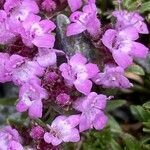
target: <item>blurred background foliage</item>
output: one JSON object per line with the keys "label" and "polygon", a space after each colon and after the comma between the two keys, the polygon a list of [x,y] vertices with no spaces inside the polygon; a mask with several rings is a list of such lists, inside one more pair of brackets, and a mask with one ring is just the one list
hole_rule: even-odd
{"label": "blurred background foliage", "polygon": [[[64,149],[68,150],[72,149],[79,150],[150,150],[150,54],[145,60],[136,60],[134,64],[126,71],[126,76],[130,79],[134,86],[130,89],[126,90],[112,90],[104,91],[109,95],[115,95],[114,99],[109,101],[107,107],[106,112],[109,117],[109,122],[107,126],[104,130],[100,131],[91,131],[83,133],[80,142],[75,144],[64,144]],[[17,99],[17,89],[9,84],[5,86],[6,90],[2,91],[1,84],[0,87],[1,91],[0,100],[0,124],[2,125],[7,120],[4,118],[8,118],[7,122],[14,124],[23,122],[26,118],[25,116],[15,112],[14,104]],[[145,18],[145,20],[149,25],[150,21],[150,0],[123,0],[122,8],[131,11],[139,11]],[[97,3],[99,10],[101,20],[105,22],[109,21],[110,17],[112,11],[119,8],[117,0],[97,0]],[[149,47],[150,45],[150,36],[146,35],[142,35],[141,39],[144,44]],[[2,46],[0,50],[4,49]]]}

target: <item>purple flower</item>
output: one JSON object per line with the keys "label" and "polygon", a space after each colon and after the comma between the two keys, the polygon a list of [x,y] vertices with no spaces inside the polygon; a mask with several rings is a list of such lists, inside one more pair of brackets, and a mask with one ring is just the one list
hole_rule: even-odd
{"label": "purple flower", "polygon": [[36,126],[32,128],[30,134],[31,137],[36,140],[43,138],[44,134],[44,129],[40,126]]}
{"label": "purple flower", "polygon": [[42,117],[42,106],[43,108],[42,100],[46,98],[47,98],[47,94],[45,90],[46,89],[43,89],[40,85],[40,81],[35,80],[31,80],[31,81],[26,83],[21,86],[19,93],[19,101],[17,105],[16,104],[17,111],[22,112],[24,112],[28,110],[28,113],[31,118],[38,118]]}
{"label": "purple flower", "polygon": [[75,35],[87,30],[90,34],[90,35],[95,37],[96,36],[99,34],[100,28],[100,24],[101,26],[99,19],[97,17],[97,9],[95,4],[94,3],[90,3],[90,4],[84,6],[82,10],[84,12],[78,11],[74,12],[70,17],[70,21],[72,22],[69,26],[68,24],[67,31],[67,36]]}
{"label": "purple flower", "polygon": [[133,58],[137,57],[138,58],[145,58],[148,52],[148,48],[142,44],[134,41],[138,39],[138,37],[139,37],[137,32],[135,28],[129,27],[119,31],[112,29],[108,29],[103,36],[102,39],[103,44],[109,49],[112,54],[113,57],[116,63],[123,68],[126,68],[132,64],[133,60]]}
{"label": "purple flower", "polygon": [[106,66],[103,73],[99,73],[93,80],[97,85],[101,85],[106,88],[128,88],[132,86],[132,85],[129,81],[125,76],[124,73],[124,69],[118,66]]}
{"label": "purple flower", "polygon": [[79,53],[77,53],[72,57],[68,63],[63,63],[60,67],[60,71],[62,71],[62,75],[65,79],[68,85],[74,85],[78,91],[86,95],[91,91],[92,85],[92,81],[90,79],[94,77],[99,71],[97,64],[87,63],[87,59]]}
{"label": "purple flower", "polygon": [[68,104],[69,104],[70,100],[70,96],[69,95],[65,93],[63,93],[59,94],[56,98],[56,103],[62,106],[64,106]]}
{"label": "purple flower", "polygon": [[20,144],[21,140],[19,134],[17,130],[10,127],[11,126],[7,126],[5,127],[0,129],[0,146],[1,150],[23,150],[23,146]]}
{"label": "purple flower", "polygon": [[23,23],[23,27],[24,29],[21,34],[22,38],[23,41],[25,45],[30,47],[34,45],[41,48],[52,48],[54,45],[55,39],[54,35],[51,34],[51,30],[52,32],[55,28],[56,27],[54,23],[51,21],[47,19],[43,20],[38,16],[34,15],[30,15]]}
{"label": "purple flower", "polygon": [[30,14],[36,14],[40,11],[39,10],[38,6],[34,0],[6,0],[5,4],[4,5],[4,9],[9,17],[8,22],[7,22],[11,31],[12,32],[18,35],[23,30],[22,23],[22,22],[26,20]]}
{"label": "purple flower", "polygon": [[114,11],[113,14],[117,19],[117,22],[116,27],[119,28],[123,29],[127,27],[134,27],[138,33],[144,34],[148,34],[149,32],[147,26],[144,22],[144,18],[143,17],[138,14],[140,13],[134,12],[121,11],[123,10],[119,11]]}
{"label": "purple flower", "polygon": [[37,58],[36,59],[40,66],[44,67],[48,67],[52,65],[56,64],[57,57],[54,49],[43,48],[39,48],[39,52]]}
{"label": "purple flower", "polygon": [[79,9],[80,8],[81,8],[83,2],[81,1],[83,0],[67,0],[68,2],[68,4],[72,12],[73,12]]}
{"label": "purple flower", "polygon": [[80,137],[78,129],[74,128],[79,124],[79,115],[73,115],[68,117],[64,116],[59,116],[52,122],[51,126],[48,126],[50,130],[50,132],[46,132],[44,136],[44,138],[45,142],[50,143],[55,146],[56,146],[63,142],[78,142],[80,139]]}
{"label": "purple flower", "polygon": [[88,96],[81,98],[77,99],[74,103],[74,105],[73,107],[80,112],[82,112],[81,116],[80,117],[80,121],[79,126],[80,132],[84,131],[88,129],[94,128],[98,130],[99,130],[103,129],[106,125],[108,120],[106,115],[103,113],[103,109],[106,107],[107,97],[105,95],[94,93],[96,92],[91,92]]}
{"label": "purple flower", "polygon": [[34,0],[6,0],[5,4],[4,5],[4,10],[9,14],[13,15],[17,18],[18,16],[18,19],[22,21],[26,19],[26,17],[30,14],[28,13],[32,13],[36,14],[40,11],[39,10],[38,6]]}
{"label": "purple flower", "polygon": [[12,74],[8,74],[10,73],[6,70],[5,65],[8,60],[9,62],[9,55],[6,53],[0,53],[0,61],[1,59],[0,64],[0,82],[3,83],[8,82],[12,80],[11,75]]}
{"label": "purple flower", "polygon": [[[80,9],[83,3],[83,0],[67,0],[68,2],[68,4],[72,12],[73,12],[79,9],[79,7]],[[84,0],[84,2],[88,3],[86,4],[90,4],[94,3],[95,5],[95,0]]]}
{"label": "purple flower", "polygon": [[42,75],[44,71],[44,67],[43,69],[36,61],[31,61],[27,59],[26,58],[19,55],[15,55],[15,54],[11,56],[10,56],[9,60],[6,62],[5,66],[6,70],[10,73],[12,77],[12,81],[17,85],[21,85],[32,79],[36,79],[37,77]]}
{"label": "purple flower", "polygon": [[55,2],[52,0],[44,0],[42,3],[42,9],[46,11],[46,12],[50,12],[55,10],[56,8],[56,2]]}
{"label": "purple flower", "polygon": [[9,27],[7,22],[8,20],[6,12],[2,10],[0,10],[0,28],[1,26],[0,31],[0,44],[8,44],[12,42],[15,37],[15,35],[11,32],[10,27]]}

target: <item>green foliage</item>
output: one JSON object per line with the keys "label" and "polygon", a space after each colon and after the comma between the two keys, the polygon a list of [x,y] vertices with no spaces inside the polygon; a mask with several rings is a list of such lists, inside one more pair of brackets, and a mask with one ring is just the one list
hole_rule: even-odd
{"label": "green foliage", "polygon": [[0,105],[3,106],[1,105],[6,106],[10,106],[8,105],[13,106],[15,104],[16,100],[15,98],[0,98]]}
{"label": "green foliage", "polygon": [[133,115],[140,121],[145,122],[143,121],[148,121],[150,118],[150,111],[145,109],[143,109],[145,108],[139,105],[137,106],[131,105],[130,108]]}
{"label": "green foliage", "polygon": [[125,144],[125,150],[141,150],[141,146],[139,142],[136,138],[131,135],[126,133],[125,135],[124,133],[122,137]]}
{"label": "green foliage", "polygon": [[130,66],[127,70],[127,72],[129,72],[139,75],[143,76],[144,75],[145,75],[144,69],[140,66],[138,65],[133,64],[135,65]]}
{"label": "green foliage", "polygon": [[116,100],[111,100],[108,102],[106,110],[109,112],[110,111],[112,111],[126,104],[126,100],[120,99]]}
{"label": "green foliage", "polygon": [[150,12],[150,1],[142,3],[141,7],[140,8],[140,12],[142,13],[146,12]]}

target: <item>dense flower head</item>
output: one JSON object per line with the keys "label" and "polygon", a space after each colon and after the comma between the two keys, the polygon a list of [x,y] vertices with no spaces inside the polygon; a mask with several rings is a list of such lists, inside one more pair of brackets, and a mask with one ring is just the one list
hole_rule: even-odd
{"label": "dense flower head", "polygon": [[4,10],[7,14],[8,18],[7,21],[7,25],[15,35],[19,35],[23,28],[22,23],[22,22],[26,20],[30,14],[37,14],[39,11],[39,9],[35,1],[33,0],[15,0],[15,3],[14,0],[6,0],[5,4],[4,5]]}
{"label": "dense flower head", "polygon": [[55,38],[51,33],[55,28],[55,24],[51,21],[48,19],[41,20],[41,17],[37,15],[39,12],[39,8],[35,1],[33,0],[16,0],[15,2],[12,0],[7,0],[4,5],[4,10],[0,10],[0,14],[1,16],[0,21],[1,27],[2,25],[0,36],[0,43],[3,44],[7,44],[13,41],[16,37],[21,36],[22,38],[23,43],[27,46],[31,47],[34,45],[38,47],[52,48],[54,46]]}
{"label": "dense flower head", "polygon": [[72,96],[75,90],[73,87],[68,87],[65,83],[60,71],[59,70],[58,68],[50,68],[50,67],[46,69],[41,81],[42,83],[42,87],[47,91],[49,99],[44,102],[50,102],[50,101],[54,102],[59,105],[62,106],[69,105],[75,98]]}
{"label": "dense flower head", "polygon": [[12,78],[12,81],[17,85],[21,85],[32,79],[36,79],[37,77],[42,75],[44,70],[39,64],[35,61],[28,60],[28,59],[19,55],[14,55],[16,54],[12,55],[11,55],[5,65],[6,70],[8,71]]}
{"label": "dense flower head", "polygon": [[77,115],[73,115],[68,117],[64,116],[59,116],[54,119],[51,125],[52,126],[48,126],[50,131],[51,132],[46,132],[44,135],[44,139],[47,143],[51,143],[52,145],[56,146],[63,142],[78,142],[80,139],[80,137],[78,129],[76,127],[79,123],[79,116]]}
{"label": "dense flower head", "polygon": [[77,11],[71,14],[70,19],[71,23],[72,22],[69,26],[68,24],[67,31],[67,36],[75,35],[83,32],[87,30],[91,36],[96,37],[99,35],[100,29],[101,24],[98,18],[97,17],[97,9],[95,4],[94,3],[90,3],[86,5],[85,5],[82,10],[83,11]]}
{"label": "dense flower head", "polygon": [[30,134],[30,135],[33,139],[38,140],[42,138],[43,138],[44,134],[44,129],[40,126],[39,125],[37,126],[32,127]]}
{"label": "dense flower head", "polygon": [[[143,18],[138,12],[128,12],[124,10],[118,10],[113,12],[113,16],[116,17],[116,23],[108,29],[109,25],[102,25],[102,29],[104,29],[105,33],[101,32],[101,22],[98,16],[98,11],[96,5],[96,0],[6,0],[0,3],[1,7],[0,14],[0,83],[11,82],[19,88],[19,95],[16,104],[16,110],[22,113],[24,112],[28,114],[28,127],[26,135],[32,140],[30,147],[41,150],[59,149],[58,145],[65,142],[76,142],[80,141],[80,133],[92,129],[101,130],[107,125],[108,119],[105,112],[107,102],[110,98],[103,94],[97,94],[104,88],[130,88],[132,85],[129,80],[125,77],[125,69],[129,67],[133,62],[133,58],[145,58],[148,52],[148,48],[137,41],[140,35],[149,33]],[[0,150],[23,150],[22,142],[20,137],[18,131],[9,126],[0,129]],[[69,56],[64,52],[69,51],[68,40],[72,41],[81,40],[86,35],[89,40],[86,44],[92,48],[87,49],[88,53],[93,50],[95,54],[99,54],[104,49],[107,56],[104,57],[110,56],[112,60],[106,63],[104,59],[99,58],[102,62],[91,60],[100,64],[89,63],[90,58],[86,58],[80,53],[85,52],[79,44],[75,42],[79,48],[77,53],[74,49]],[[57,20],[57,15],[61,12],[66,14],[69,10],[70,20]],[[70,9],[65,9],[67,2]],[[57,48],[61,46],[63,50],[57,50]],[[103,72],[100,72],[99,67],[103,68]],[[71,55],[74,51],[75,53],[72,57]],[[57,42],[62,39],[61,43]],[[77,34],[80,36],[72,36]],[[59,30],[60,26],[63,29]],[[49,123],[52,125],[45,125]],[[64,9],[66,11],[60,11]],[[82,46],[84,47],[85,42]],[[73,37],[69,38],[67,36]]]}
{"label": "dense flower head", "polygon": [[90,79],[94,77],[99,71],[97,64],[87,63],[87,60],[82,54],[78,53],[77,53],[73,56],[72,56],[68,62],[69,63],[64,63],[60,66],[60,70],[62,73],[62,75],[66,81],[66,83],[70,86],[74,85],[77,90],[82,93],[86,95],[91,91],[92,85],[92,81]]}
{"label": "dense flower head", "polygon": [[78,99],[74,102],[74,106],[73,107],[77,110],[82,113],[80,117],[79,126],[80,132],[85,131],[85,130],[94,128],[98,130],[100,130],[104,128],[106,126],[108,118],[107,117],[104,113],[103,110],[105,109],[107,101],[107,97],[105,95],[101,94],[98,95],[97,93],[93,92],[86,96]]}
{"label": "dense flower head", "polygon": [[98,85],[100,85],[104,87],[105,88],[128,88],[132,86],[132,85],[129,81],[125,76],[125,74],[123,68],[122,68],[118,66],[113,66],[107,65],[104,70],[104,72],[97,74],[97,76],[92,80]]}
{"label": "dense flower head", "polygon": [[22,41],[23,39],[24,44],[30,47],[33,44],[38,47],[43,48],[52,48],[54,45],[55,39],[54,35],[51,34],[51,30],[52,32],[55,28],[55,24],[51,21],[47,19],[43,20],[38,16],[34,15],[31,14],[23,23],[23,27],[24,29],[21,33]]}
{"label": "dense flower head", "polygon": [[26,83],[21,86],[19,93],[19,101],[16,106],[16,107],[19,112],[24,112],[28,110],[28,113],[31,118],[38,118],[42,117],[42,109],[43,107],[42,100],[47,98],[47,94],[46,90],[41,87],[40,84],[40,80],[34,80],[32,79],[31,81]]}
{"label": "dense flower head", "polygon": [[140,43],[135,41],[136,40],[137,40],[139,36],[135,28],[131,27],[129,27],[122,30],[108,29],[104,34],[102,38],[102,42],[110,51],[111,52],[114,59],[117,64],[123,68],[126,68],[132,64],[133,60],[133,58],[144,58],[146,57],[148,52],[148,48],[144,46],[144,45]]}
{"label": "dense flower head", "polygon": [[12,128],[11,126],[6,126],[0,129],[0,148],[2,148],[2,150],[23,150],[23,147],[20,142],[21,142],[21,139],[17,130]]}
{"label": "dense flower head", "polygon": [[44,0],[42,3],[42,9],[46,11],[47,12],[51,12],[55,10],[57,5],[55,1],[51,0]]}
{"label": "dense flower head", "polygon": [[137,12],[127,12],[125,9],[124,11],[122,10],[118,11],[114,11],[113,13],[113,17],[114,15],[117,19],[116,27],[120,29],[123,29],[129,27],[134,27],[138,33],[144,34],[148,34],[149,33],[146,23],[144,23],[144,20],[142,16],[139,16],[141,15]]}
{"label": "dense flower head", "polygon": [[60,94],[56,97],[56,103],[63,106],[68,105],[70,103],[70,99],[72,99],[69,97],[71,96],[65,93],[62,93]]}

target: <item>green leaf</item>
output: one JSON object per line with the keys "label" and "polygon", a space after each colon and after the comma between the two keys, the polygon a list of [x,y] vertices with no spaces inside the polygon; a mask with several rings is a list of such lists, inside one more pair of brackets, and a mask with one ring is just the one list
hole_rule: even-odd
{"label": "green leaf", "polygon": [[138,65],[135,65],[135,64],[131,66],[127,69],[127,72],[131,72],[132,73],[143,76],[144,74],[145,76],[145,73],[142,67]]}
{"label": "green leaf", "polygon": [[141,13],[143,13],[147,11],[150,12],[150,1],[148,2],[144,2],[141,7],[140,10]]}
{"label": "green leaf", "polygon": [[149,101],[143,104],[143,106],[144,108],[149,109],[150,109],[150,101]]}
{"label": "green leaf", "polygon": [[137,106],[131,105],[130,108],[131,111],[134,116],[139,120],[143,122],[147,122],[150,118],[150,112],[144,109],[142,106],[138,105]]}
{"label": "green leaf", "polygon": [[15,98],[0,98],[0,105],[11,105],[11,106],[15,104],[16,100]]}
{"label": "green leaf", "polygon": [[124,0],[122,1],[124,8],[125,8],[131,11],[136,10],[141,3],[139,1],[135,0]]}
{"label": "green leaf", "polygon": [[150,129],[146,128],[143,128],[143,131],[149,133],[150,133]]}
{"label": "green leaf", "polygon": [[121,150],[121,148],[119,144],[113,139],[112,139],[110,143],[111,147],[111,150]]}
{"label": "green leaf", "polygon": [[126,104],[126,100],[123,100],[120,99],[116,100],[111,100],[109,101],[107,106],[106,109],[108,111],[112,111],[120,107],[121,107]]}
{"label": "green leaf", "polygon": [[148,128],[150,128],[150,120],[147,121],[149,122],[143,122],[143,125]]}
{"label": "green leaf", "polygon": [[141,146],[139,142],[131,135],[126,133],[127,134],[123,134],[122,137],[125,143],[126,147],[127,150],[141,150]]}
{"label": "green leaf", "polygon": [[108,126],[110,127],[111,132],[115,133],[116,134],[121,134],[122,132],[122,130],[120,126],[116,120],[114,119],[115,118],[110,115],[108,116],[109,118]]}

